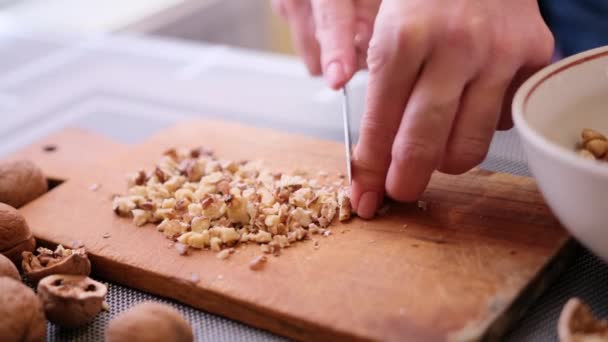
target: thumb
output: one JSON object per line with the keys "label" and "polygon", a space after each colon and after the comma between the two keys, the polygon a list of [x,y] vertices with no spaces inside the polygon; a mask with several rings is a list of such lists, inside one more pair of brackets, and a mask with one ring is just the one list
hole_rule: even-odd
{"label": "thumb", "polygon": [[329,86],[335,89],[339,89],[347,83],[356,71],[356,54],[354,38],[355,34],[355,10],[353,0],[312,0],[312,5],[316,31],[316,37],[319,42],[321,50],[321,62],[325,79]]}

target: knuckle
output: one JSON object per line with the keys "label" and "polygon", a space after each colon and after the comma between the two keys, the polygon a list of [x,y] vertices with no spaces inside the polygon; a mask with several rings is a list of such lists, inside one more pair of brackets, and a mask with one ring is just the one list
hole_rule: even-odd
{"label": "knuckle", "polygon": [[417,104],[414,104],[414,115],[419,115],[425,117],[427,121],[434,125],[436,127],[442,125],[448,115],[455,111],[459,105],[460,101],[460,97],[458,93],[453,96],[439,96],[435,98],[430,98]]}
{"label": "knuckle", "polygon": [[[337,26],[344,25],[349,23],[349,18],[338,11],[333,1],[329,0],[318,0],[314,2],[313,11],[316,26],[319,31],[326,31],[331,30]],[[297,0],[301,2],[301,0]]]}
{"label": "knuckle", "polygon": [[493,41],[491,47],[492,51],[491,55],[495,65],[512,65],[521,58],[521,53],[522,49],[518,48],[517,45],[507,38],[503,37],[496,37]]}
{"label": "knuckle", "polygon": [[392,146],[393,138],[394,137],[386,133],[390,131],[386,123],[378,118],[372,117],[362,121],[360,132],[361,132],[360,143],[357,147],[357,159],[359,159],[362,164],[370,163],[377,164],[377,166],[371,165],[361,165],[365,168],[371,169],[376,168],[382,168],[390,162],[390,146]]}
{"label": "knuckle", "polygon": [[539,64],[543,65],[549,63],[553,55],[555,46],[555,39],[549,29],[545,27],[542,34],[540,35],[538,44],[538,48]]}
{"label": "knuckle", "polygon": [[368,47],[367,56],[367,64],[369,72],[373,75],[376,74],[381,73],[385,68],[388,63],[389,59],[386,49],[381,42],[380,38],[376,34],[371,40]]}
{"label": "knuckle", "polygon": [[468,171],[479,164],[485,159],[489,146],[488,142],[486,139],[479,137],[463,137],[453,142],[448,146],[446,156],[442,162],[441,171],[451,174],[461,174]]}
{"label": "knuckle", "polygon": [[452,24],[447,26],[444,35],[444,39],[449,47],[456,47],[464,51],[474,51],[476,46],[483,41],[483,36],[488,34],[486,28],[486,20],[478,18],[457,18]]}
{"label": "knuckle", "polygon": [[401,20],[387,20],[383,23],[391,23],[377,29],[377,33],[373,35],[368,45],[367,62],[370,73],[382,72],[389,61],[396,58],[402,52],[407,52],[413,49],[419,49],[423,48],[422,44],[423,40],[424,30],[423,24],[416,22],[411,22],[403,24]]}
{"label": "knuckle", "polygon": [[428,167],[434,165],[438,159],[439,151],[430,144],[426,143],[411,141],[397,141],[393,147],[391,155],[392,161],[398,169],[404,169],[410,167]]}

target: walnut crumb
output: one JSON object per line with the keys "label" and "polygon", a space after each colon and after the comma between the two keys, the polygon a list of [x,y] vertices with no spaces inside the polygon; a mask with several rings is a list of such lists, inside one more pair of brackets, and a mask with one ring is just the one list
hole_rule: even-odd
{"label": "walnut crumb", "polygon": [[105,301],[103,301],[102,304],[102,310],[107,312],[110,311],[110,305]]}
{"label": "walnut crumb", "polygon": [[267,257],[264,255],[259,255],[250,261],[249,266],[250,269],[254,271],[257,271],[263,269],[267,261]]}
{"label": "walnut crumb", "polygon": [[216,257],[223,260],[223,259],[227,259],[229,256],[235,252],[235,249],[233,248],[226,248],[228,249],[224,249],[216,254]]}
{"label": "walnut crumb", "polygon": [[84,247],[84,243],[82,241],[78,240],[74,240],[72,243],[72,249],[76,249]]}
{"label": "walnut crumb", "polygon": [[112,197],[112,208],[118,216],[131,218],[134,225],[141,226],[154,223],[158,231],[173,243],[169,248],[175,248],[181,256],[187,254],[189,248],[215,251],[218,258],[224,259],[235,252],[234,248],[246,243],[258,244],[263,254],[280,255],[283,249],[318,234],[325,236],[332,234],[327,228],[340,221],[346,221],[353,215],[348,188],[344,187],[343,174],[341,180],[332,185],[336,178],[323,171],[316,174],[299,170],[289,173],[264,168],[261,161],[240,160],[236,161],[218,159],[211,151],[201,148],[190,149],[170,148],[165,152],[157,163],[147,170],[140,170],[128,176],[127,194]]}
{"label": "walnut crumb", "polygon": [[386,203],[379,209],[378,209],[377,213],[379,216],[383,216],[387,214],[390,209],[390,205],[387,203]]}
{"label": "walnut crumb", "polygon": [[200,276],[198,274],[194,273],[193,272],[190,276],[189,280],[194,284],[198,284],[200,281]]}
{"label": "walnut crumb", "polygon": [[422,211],[427,211],[428,207],[428,205],[426,201],[419,200],[418,202],[417,200],[417,207]]}
{"label": "walnut crumb", "polygon": [[178,251],[179,255],[187,255],[189,247],[182,243],[178,242],[174,243],[174,244],[175,249]]}
{"label": "walnut crumb", "polygon": [[112,237],[111,236],[111,234],[110,233],[106,233],[101,236],[105,239]]}

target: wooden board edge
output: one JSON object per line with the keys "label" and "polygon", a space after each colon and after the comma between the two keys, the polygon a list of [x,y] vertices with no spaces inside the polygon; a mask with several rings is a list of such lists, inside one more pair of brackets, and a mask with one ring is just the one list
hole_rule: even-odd
{"label": "wooden board edge", "polygon": [[[0,159],[3,161],[11,161],[25,159],[30,160],[40,167],[45,174],[46,178],[54,182],[61,182],[73,177],[86,168],[101,165],[107,156],[104,151],[124,150],[127,145],[117,142],[106,136],[88,129],[72,126],[68,126],[43,136],[32,142],[11,152]],[[82,146],[89,147],[88,153],[84,159],[80,154],[78,159],[73,157],[73,150]]]}
{"label": "wooden board edge", "polygon": [[513,326],[524,317],[527,312],[532,306],[567,268],[572,265],[576,256],[581,252],[581,246],[574,238],[570,237],[564,241],[564,242],[558,251],[537,273],[523,290],[500,312],[495,316],[487,320],[476,322],[451,335],[449,340],[456,341],[503,341],[504,337]]}

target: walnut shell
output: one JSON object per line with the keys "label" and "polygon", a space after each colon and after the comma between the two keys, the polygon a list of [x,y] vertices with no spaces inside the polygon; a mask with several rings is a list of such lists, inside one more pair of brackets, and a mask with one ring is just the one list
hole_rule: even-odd
{"label": "walnut shell", "polygon": [[33,163],[27,160],[17,160],[19,161],[5,162],[0,164],[0,202],[8,204],[16,208],[18,208],[47,192],[48,188],[48,184],[46,179],[41,170]]}
{"label": "walnut shell", "polygon": [[0,254],[0,277],[9,277],[19,281],[21,281],[21,278],[19,273],[15,265],[11,260],[4,256],[5,255]]}
{"label": "walnut shell", "polygon": [[118,342],[137,341],[160,342],[168,341],[183,342],[190,342],[194,339],[191,327],[179,313],[170,306],[154,302],[145,302],[139,304],[124,312],[112,319],[106,331],[106,342]]}
{"label": "walnut shell", "polygon": [[85,276],[69,275],[51,275],[40,280],[37,287],[38,295],[42,302],[45,314],[48,320],[62,327],[71,328],[81,326],[93,320],[98,313],[102,310],[104,299],[107,293],[107,287],[103,284],[93,280]]}
{"label": "walnut shell", "polygon": [[75,250],[65,249],[61,247],[61,251],[69,251],[70,254],[66,256],[61,253],[59,248],[54,252],[47,249],[38,248],[39,255],[35,255],[31,252],[27,251],[22,253],[22,268],[28,278],[32,283],[37,284],[43,278],[49,275],[57,274],[72,275],[78,275],[89,276],[91,271],[91,264],[84,248],[74,249]]}
{"label": "walnut shell", "polygon": [[22,251],[33,251],[35,248],[35,240],[29,227],[23,216],[14,208],[6,204],[0,203],[0,252],[13,261],[17,265],[21,265]]}
{"label": "walnut shell", "polygon": [[46,322],[40,301],[33,291],[33,290],[18,281],[8,277],[0,277],[0,336],[3,341],[43,342],[46,338]]}
{"label": "walnut shell", "polygon": [[608,320],[599,320],[594,317],[590,309],[587,305],[577,298],[571,298],[565,305],[559,318],[558,325],[558,335],[561,342],[597,341],[608,341]]}

